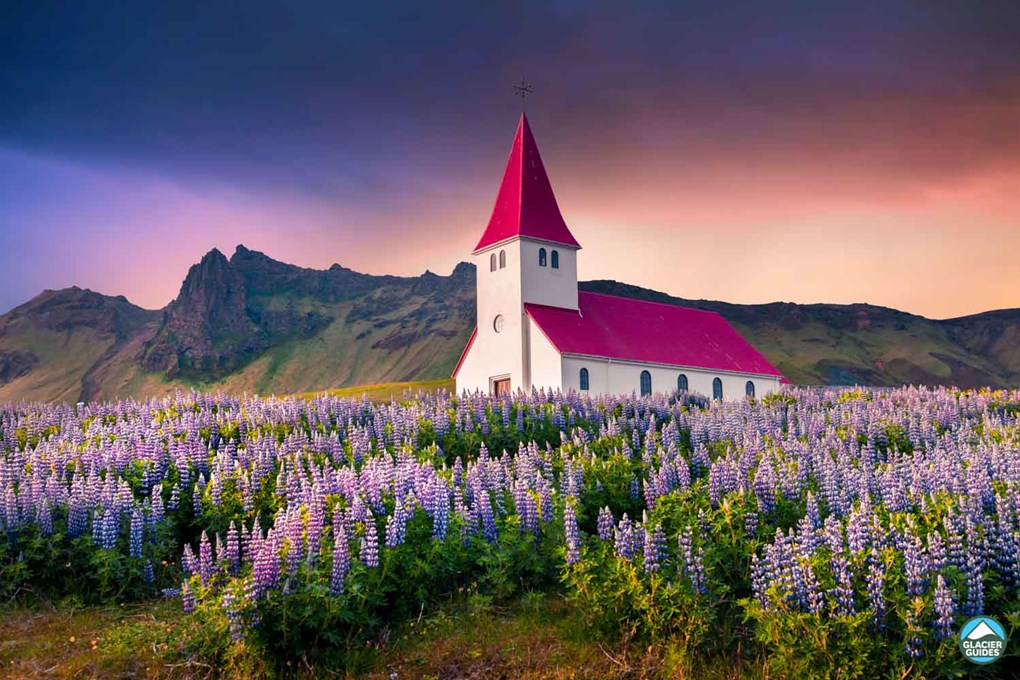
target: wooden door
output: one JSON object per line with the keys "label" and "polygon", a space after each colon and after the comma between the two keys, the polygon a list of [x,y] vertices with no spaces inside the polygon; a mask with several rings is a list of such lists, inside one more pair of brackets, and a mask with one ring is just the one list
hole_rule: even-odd
{"label": "wooden door", "polygon": [[511,390],[510,378],[494,380],[493,385],[493,394],[497,397],[506,397],[510,396]]}

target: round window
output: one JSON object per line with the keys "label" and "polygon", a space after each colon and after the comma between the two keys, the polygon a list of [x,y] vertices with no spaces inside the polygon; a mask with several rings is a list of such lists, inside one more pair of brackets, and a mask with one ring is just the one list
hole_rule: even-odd
{"label": "round window", "polygon": [[494,320],[493,327],[496,333],[502,332],[504,325],[504,319],[503,315],[497,315]]}

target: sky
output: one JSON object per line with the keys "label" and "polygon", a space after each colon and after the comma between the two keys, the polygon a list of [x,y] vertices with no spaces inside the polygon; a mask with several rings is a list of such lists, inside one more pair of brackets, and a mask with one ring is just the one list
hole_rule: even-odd
{"label": "sky", "polygon": [[1020,305],[1020,3],[1013,0],[693,2],[654,3],[528,2],[500,3],[186,2],[12,0],[0,8],[0,313],[47,289],[78,285],[157,309],[174,298],[189,267],[214,246],[229,256],[238,243],[303,267],[326,268],[334,263],[372,274],[448,273],[469,254],[488,221],[522,104],[511,88],[522,76],[534,84],[527,113],[566,222],[581,243],[580,278],[611,278],[681,296],[738,302],[872,303],[940,319]]}

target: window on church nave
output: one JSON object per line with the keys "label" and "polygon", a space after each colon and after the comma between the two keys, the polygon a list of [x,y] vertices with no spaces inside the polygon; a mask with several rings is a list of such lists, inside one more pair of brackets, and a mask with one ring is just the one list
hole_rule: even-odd
{"label": "window on church nave", "polygon": [[723,397],[723,390],[722,383],[720,378],[716,377],[713,381],[713,399],[721,400]]}
{"label": "window on church nave", "polygon": [[490,258],[490,271],[496,271],[497,267],[497,257],[495,253],[493,253]]}
{"label": "window on church nave", "polygon": [[504,250],[501,250],[499,254],[499,269],[505,268],[506,264],[506,254]]}
{"label": "window on church nave", "polygon": [[688,377],[684,374],[679,374],[677,381],[677,391],[684,392],[688,391]]}
{"label": "window on church nave", "polygon": [[547,264],[547,253],[545,248],[540,248],[539,253],[539,266],[545,267]]}
{"label": "window on church nave", "polygon": [[755,397],[755,387],[753,381],[747,381],[745,387],[745,392],[746,396],[751,397]]}
{"label": "window on church nave", "polygon": [[559,268],[559,255],[557,250],[551,250],[551,266],[554,270]]}
{"label": "window on church nave", "polygon": [[640,373],[640,392],[641,396],[646,396],[652,394],[652,386],[651,375],[649,371],[645,370]]}
{"label": "window on church nave", "polygon": [[579,375],[579,389],[582,391],[589,391],[589,373],[587,368],[581,368]]}

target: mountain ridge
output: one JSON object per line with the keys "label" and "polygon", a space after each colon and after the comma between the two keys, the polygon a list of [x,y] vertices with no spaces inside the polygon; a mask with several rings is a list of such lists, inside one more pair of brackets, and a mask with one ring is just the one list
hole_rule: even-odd
{"label": "mountain ridge", "polygon": [[[189,268],[177,296],[161,310],[145,310],[121,296],[111,296],[76,287],[45,291],[0,317],[0,401],[27,399],[47,401],[158,395],[180,387],[290,393],[374,383],[442,378],[450,374],[475,322],[475,266],[462,261],[446,276],[427,271],[416,277],[363,274],[337,264],[321,271],[282,262],[239,244],[229,259],[215,247]],[[721,314],[795,383],[895,385],[909,383],[1005,386],[1020,385],[1020,309],[995,310],[938,321],[880,305],[775,302],[755,305],[686,299],[612,280],[580,281],[580,289],[710,310]]]}

